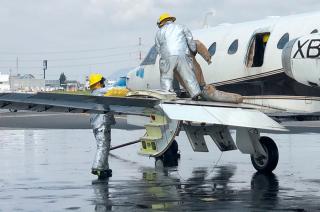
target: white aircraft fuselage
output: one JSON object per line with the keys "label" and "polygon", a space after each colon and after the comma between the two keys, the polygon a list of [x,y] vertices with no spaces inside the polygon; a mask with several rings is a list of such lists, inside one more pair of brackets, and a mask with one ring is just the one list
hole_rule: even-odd
{"label": "white aircraft fuselage", "polygon": [[[305,14],[282,17],[269,17],[263,20],[234,24],[222,24],[215,27],[202,29],[193,31],[194,38],[204,43],[208,48],[212,56],[212,62],[209,66],[198,54],[197,60],[200,64],[207,84],[214,84],[218,89],[229,92],[234,92],[246,96],[245,102],[254,104],[283,109],[289,112],[311,113],[320,111],[320,34],[318,33],[320,29],[320,12],[314,12]],[[160,84],[159,57],[156,52],[153,46],[140,66],[128,73],[127,87],[131,89],[160,89]],[[263,36],[270,35],[266,44],[263,43]]]}

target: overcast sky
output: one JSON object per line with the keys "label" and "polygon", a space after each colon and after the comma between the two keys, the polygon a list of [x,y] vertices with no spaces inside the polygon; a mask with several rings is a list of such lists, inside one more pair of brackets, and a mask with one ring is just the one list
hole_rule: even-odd
{"label": "overcast sky", "polygon": [[[271,0],[263,1],[241,0],[173,0],[162,1],[146,0],[0,0],[0,72],[9,73],[10,68],[13,75],[17,73],[17,56],[18,58],[18,71],[22,74],[30,73],[42,78],[42,59],[48,59],[47,79],[58,79],[61,72],[65,73],[68,79],[84,80],[85,76],[92,72],[100,72],[106,75],[121,69],[136,66],[139,62],[139,53],[140,47],[144,56],[149,47],[153,44],[157,28],[156,21],[161,12],[168,12],[176,17],[178,23],[183,23],[193,30],[202,27],[205,14],[210,11],[214,11],[215,16],[208,19],[209,24],[213,26],[225,22],[234,23],[265,18],[267,16],[283,16],[311,11],[320,10],[320,0]],[[138,46],[140,36],[142,40],[142,47]]]}

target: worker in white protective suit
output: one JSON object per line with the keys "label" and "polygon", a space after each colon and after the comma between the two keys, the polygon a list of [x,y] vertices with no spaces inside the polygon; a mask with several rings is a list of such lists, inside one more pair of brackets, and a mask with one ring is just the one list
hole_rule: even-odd
{"label": "worker in white protective suit", "polygon": [[[92,169],[91,173],[98,176],[98,179],[104,179],[112,176],[112,171],[109,167],[108,158],[110,149],[111,137],[111,125],[114,125],[115,123],[114,115],[110,111],[105,114],[90,114],[90,123],[92,127],[95,138],[96,139],[97,147],[95,158],[93,162]],[[89,77],[89,84],[91,92],[91,95],[96,96],[104,96],[107,92],[109,88],[106,88],[104,83],[105,79],[101,74],[91,74]]]}
{"label": "worker in white protective suit", "polygon": [[192,99],[197,99],[201,97],[206,100],[213,101],[218,101],[238,103],[242,102],[243,99],[241,95],[219,91],[215,89],[215,87],[211,85],[204,86],[202,92],[195,74],[192,56],[197,53],[197,45],[193,38],[191,31],[186,26],[175,23],[176,18],[164,12],[159,18],[157,24],[159,28],[158,32],[156,33],[155,44],[157,51],[160,56],[159,64],[160,72],[160,83],[161,89],[172,92],[174,92],[173,85],[174,75],[178,75],[177,78],[181,80],[183,85],[188,92]]}

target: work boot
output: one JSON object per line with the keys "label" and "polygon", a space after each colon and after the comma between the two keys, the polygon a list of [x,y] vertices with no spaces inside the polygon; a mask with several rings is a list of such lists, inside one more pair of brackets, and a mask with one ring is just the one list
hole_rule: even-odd
{"label": "work boot", "polygon": [[111,169],[103,170],[92,169],[91,173],[94,175],[97,175],[99,180],[103,180],[107,178],[112,177],[112,171]]}
{"label": "work boot", "polygon": [[225,102],[232,103],[241,103],[243,102],[243,98],[242,96],[238,94],[225,92],[217,90],[214,86],[210,85],[208,85],[203,88],[201,96],[206,100],[209,101]]}

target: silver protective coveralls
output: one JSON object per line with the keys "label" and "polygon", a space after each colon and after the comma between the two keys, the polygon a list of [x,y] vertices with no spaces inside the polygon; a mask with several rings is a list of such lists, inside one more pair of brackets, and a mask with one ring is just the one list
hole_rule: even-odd
{"label": "silver protective coveralls", "polygon": [[[92,169],[97,170],[108,170],[109,168],[108,158],[110,149],[111,139],[111,125],[115,124],[115,120],[113,114],[109,112],[105,114],[91,114],[90,117],[90,123],[92,127],[94,136],[95,136],[97,147],[95,158],[93,162]],[[93,90],[91,94],[94,96],[103,96],[108,90],[108,88],[101,88]]]}
{"label": "silver protective coveralls", "polygon": [[190,49],[192,52],[196,52],[196,44],[193,39],[191,31],[183,25],[177,24],[171,21],[167,21],[158,31],[156,35],[155,42],[157,51],[160,56],[159,66],[160,70],[160,81],[161,89],[168,91],[173,91],[173,87],[174,71],[180,76],[184,83],[191,97],[195,97],[201,93],[201,91],[194,72],[194,68],[191,56],[190,55]]}

